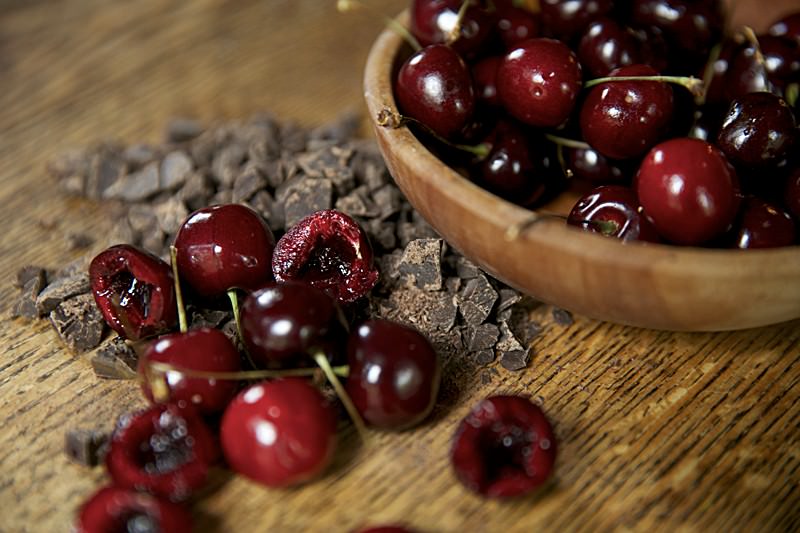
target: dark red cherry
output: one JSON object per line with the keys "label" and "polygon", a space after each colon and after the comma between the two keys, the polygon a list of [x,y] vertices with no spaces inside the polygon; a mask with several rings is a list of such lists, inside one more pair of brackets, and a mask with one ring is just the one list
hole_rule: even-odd
{"label": "dark red cherry", "polygon": [[797,126],[793,112],[783,99],[770,93],[760,92],[745,95],[733,101],[723,121],[717,137],[717,144],[732,163],[747,166],[762,166],[776,164],[786,157],[794,145],[797,137]]}
{"label": "dark red cherry", "polygon": [[[580,124],[583,137],[589,145],[600,153],[612,159],[626,159],[642,155],[657,142],[665,134],[673,114],[673,91],[668,83],[652,81],[610,81],[593,87],[582,104],[580,116]],[[611,73],[611,77],[630,76],[652,76],[658,73],[646,65],[633,65],[615,70]]]}
{"label": "dark red cherry", "polygon": [[773,82],[781,86],[785,86],[788,82],[800,81],[800,44],[788,39],[783,38],[770,35],[759,35],[757,38],[760,49],[763,56],[767,74]]}
{"label": "dark red cherry", "polygon": [[770,35],[776,36],[792,40],[800,46],[800,11],[796,11],[785,16],[771,25],[768,31]]}
{"label": "dark red cherry", "polygon": [[159,498],[152,495],[114,486],[105,486],[99,490],[81,506],[75,527],[75,533],[148,533],[153,532],[188,533],[192,531],[192,515],[183,505]]}
{"label": "dark red cherry", "polygon": [[649,26],[642,27],[635,26],[626,28],[635,37],[638,46],[641,59],[639,63],[648,65],[658,72],[664,72],[669,66],[670,47],[667,43],[662,31],[657,28]]}
{"label": "dark red cherry", "polygon": [[582,33],[586,26],[594,20],[609,13],[613,7],[613,0],[541,0],[539,3],[543,32],[547,35],[568,43]]}
{"label": "dark red cherry", "polygon": [[514,6],[513,3],[496,3],[496,9],[495,18],[496,30],[506,50],[523,41],[532,38],[539,37],[540,31],[540,21],[538,15],[528,10]]}
{"label": "dark red cherry", "polygon": [[633,241],[656,242],[660,241],[658,233],[650,220],[644,215],[639,207],[637,198],[633,190],[625,186],[613,185],[605,185],[594,189],[579,199],[568,216],[567,223],[571,225],[608,236],[617,238],[625,242]]}
{"label": "dark red cherry", "polygon": [[273,234],[258,213],[246,206],[237,204],[227,204],[204,208],[192,213],[182,225],[176,237],[177,263],[182,283],[186,282],[197,294],[206,297],[219,296],[234,288],[249,290],[254,290],[271,279],[271,259],[275,241]]}
{"label": "dark red cherry", "polygon": [[248,295],[241,309],[241,325],[243,340],[249,354],[255,362],[264,366],[305,356],[318,349],[328,353],[345,341],[346,330],[339,307],[333,299],[319,289],[300,281],[290,281],[282,283],[273,283]]}
{"label": "dark red cherry", "polygon": [[592,148],[573,148],[563,147],[565,167],[570,170],[575,178],[596,184],[617,184],[629,182],[636,170],[630,162],[614,160],[607,158]]}
{"label": "dark red cherry", "polygon": [[742,43],[732,53],[728,63],[728,69],[724,76],[724,92],[725,98],[728,102],[752,92],[769,92],[779,94],[780,90],[770,78],[765,62],[761,58],[758,48],[751,43]]}
{"label": "dark red cherry", "polygon": [[277,281],[302,281],[322,290],[342,303],[351,303],[365,296],[376,285],[379,274],[373,263],[373,252],[366,233],[350,216],[336,210],[322,210],[307,216],[286,232],[277,243],[272,260],[273,275]]}
{"label": "dark red cherry", "polygon": [[[411,32],[422,46],[448,43],[451,33],[455,27],[462,0],[414,0],[411,4]],[[478,52],[493,30],[493,20],[489,12],[473,1],[465,13],[460,25],[460,31],[457,39],[451,43],[451,47],[461,55],[471,56]]]}
{"label": "dark red cherry", "polygon": [[786,179],[784,189],[784,203],[789,212],[793,215],[796,221],[800,224],[800,167],[797,167]]}
{"label": "dark red cherry", "polygon": [[741,211],[734,228],[734,246],[742,249],[780,247],[794,244],[796,236],[796,229],[795,224],[788,212],[779,207],[754,197],[747,197],[742,203]]}
{"label": "dark red cherry", "polygon": [[496,81],[498,68],[502,60],[502,56],[489,56],[474,64],[472,68],[472,76],[474,81],[475,93],[478,102],[494,107],[500,106],[500,102],[497,93]]}
{"label": "dark red cherry", "polygon": [[445,138],[452,138],[465,126],[471,117],[475,106],[475,97],[468,67],[458,53],[448,46],[439,44],[428,46],[417,52],[404,62],[399,71],[395,85],[395,95],[401,112],[425,125],[438,135]]}
{"label": "dark red cherry", "polygon": [[115,484],[121,487],[148,492],[175,501],[184,500],[205,483],[209,467],[216,461],[219,455],[219,449],[215,436],[193,409],[182,409],[172,404],[154,406],[142,412],[122,416],[111,438],[106,460],[106,466]]}
{"label": "dark red cherry", "polygon": [[500,100],[507,111],[518,120],[530,125],[542,127],[555,127],[565,122],[571,113],[581,86],[581,70],[575,54],[562,42],[551,39],[537,38],[523,42],[507,53],[497,72],[497,87]]}
{"label": "dark red cherry", "polygon": [[350,336],[347,347],[349,374],[346,385],[347,393],[365,421],[373,426],[389,429],[403,429],[421,422],[433,408],[439,387],[441,370],[438,356],[426,337],[415,329],[387,320],[375,319],[362,323]]}
{"label": "dark red cherry", "polygon": [[321,474],[331,461],[336,439],[336,414],[320,392],[306,381],[293,378],[276,380],[253,385],[244,390],[233,400],[224,413],[221,426],[221,441],[225,458],[233,470],[253,480],[270,487],[283,487],[302,483]]}
{"label": "dark red cherry", "polygon": [[635,35],[619,23],[612,19],[604,17],[591,22],[583,33],[578,48],[578,57],[584,70],[592,77],[603,77],[619,67],[642,63],[642,57],[640,53],[640,46]]}
{"label": "dark red cherry", "polygon": [[[149,366],[153,362],[166,363],[183,369],[213,372],[237,372],[241,370],[241,359],[237,350],[225,334],[219,330],[210,328],[201,328],[183,333],[174,333],[163,336],[151,343],[139,360],[138,369],[142,382],[142,388],[145,395],[151,402],[155,402],[148,378],[153,371]],[[238,390],[238,381],[208,378],[187,377],[179,371],[168,371],[163,374],[167,392],[167,401],[181,407],[192,406],[202,414],[211,414],[221,412]]]}
{"label": "dark red cherry", "polygon": [[687,138],[675,138],[657,145],[646,155],[635,178],[635,189],[641,205],[661,235],[673,243],[687,245],[699,245],[724,233],[733,221],[739,205],[737,179],[732,167],[718,148],[704,141]]}
{"label": "dark red cherry", "polygon": [[506,498],[524,495],[541,486],[551,475],[556,456],[556,442],[549,422],[540,408],[523,396],[491,396],[478,403],[461,423],[455,436],[451,451],[451,461],[457,477],[466,487],[484,496],[495,498]]}
{"label": "dark red cherry", "polygon": [[175,301],[173,276],[170,266],[159,258],[143,250],[130,245],[122,244],[106,249],[94,258],[89,267],[89,276],[94,299],[107,324],[122,337],[134,340],[160,333],[174,327],[177,321],[177,310]]}

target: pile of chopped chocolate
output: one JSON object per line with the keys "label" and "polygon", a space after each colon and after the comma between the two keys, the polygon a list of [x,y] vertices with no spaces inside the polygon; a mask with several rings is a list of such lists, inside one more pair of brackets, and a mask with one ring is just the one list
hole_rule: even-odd
{"label": "pile of chopped chocolate", "polygon": [[[530,339],[542,329],[529,319],[530,300],[489,276],[445,243],[412,207],[392,181],[374,141],[357,138],[358,116],[348,116],[332,124],[309,130],[266,114],[243,121],[227,122],[205,129],[195,121],[181,119],[169,123],[164,143],[125,146],[111,141],[61,155],[47,168],[65,192],[108,203],[117,223],[106,244],[128,243],[140,246],[167,260],[177,229],[190,212],[208,205],[234,202],[247,204],[262,215],[276,236],[316,210],[334,208],[349,214],[365,229],[372,243],[381,279],[360,312],[413,325],[428,336],[446,362],[454,357],[483,367],[496,360],[507,370],[521,370],[528,364]],[[127,378],[132,376],[137,357],[128,344],[115,337],[105,339],[107,330],[91,295],[86,267],[92,256],[88,255],[56,272],[28,266],[17,276],[21,294],[13,314],[30,318],[47,316],[62,339],[77,352],[94,350],[90,358],[97,375],[108,378]],[[235,336],[236,328],[229,311],[189,307],[190,327],[213,326]],[[88,245],[83,237],[77,245]]]}

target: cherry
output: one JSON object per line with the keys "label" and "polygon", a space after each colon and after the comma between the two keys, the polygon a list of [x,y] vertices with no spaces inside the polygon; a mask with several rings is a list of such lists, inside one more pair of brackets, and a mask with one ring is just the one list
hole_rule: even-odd
{"label": "cherry", "polygon": [[553,127],[561,125],[569,118],[581,86],[581,69],[575,54],[563,43],[554,39],[536,38],[522,42],[506,54],[497,72],[497,87],[499,98],[508,112],[517,119],[527,124],[542,127]]}
{"label": "cherry", "polygon": [[366,295],[376,284],[379,275],[373,264],[373,252],[365,232],[350,216],[335,210],[322,210],[305,217],[282,236],[276,245],[272,260],[273,275],[277,281],[300,280],[321,289],[342,303],[351,303]]}
{"label": "cherry", "polygon": [[771,25],[768,31],[770,35],[776,36],[792,40],[800,46],[800,10],[789,14]]}
{"label": "cherry", "polygon": [[797,222],[800,223],[800,167],[797,167],[786,179],[784,189],[784,201],[787,209],[794,217]]}
{"label": "cherry", "polygon": [[592,148],[576,148],[564,147],[563,151],[565,163],[565,167],[570,170],[575,178],[598,184],[608,184],[629,182],[636,169],[627,168],[631,165],[624,161],[610,160]]}
{"label": "cherry", "polygon": [[642,63],[642,58],[638,41],[635,35],[613,19],[603,17],[592,22],[585,30],[578,46],[578,57],[583,68],[593,77],[601,77],[608,76],[611,71],[620,67]]}
{"label": "cherry", "polygon": [[541,12],[542,25],[545,33],[566,42],[570,41],[581,33],[589,23],[598,18],[609,13],[613,7],[613,0],[573,0],[566,2],[562,0],[541,0],[539,4]]}
{"label": "cherry", "polygon": [[346,330],[340,310],[335,301],[322,291],[306,283],[295,281],[288,281],[283,283],[272,283],[246,297],[241,313],[241,323],[243,339],[249,353],[256,363],[267,365],[304,356],[315,350],[334,352],[336,347],[343,343],[346,336]]}
{"label": "cherry", "polygon": [[800,43],[787,39],[770,35],[759,35],[757,38],[760,49],[764,59],[764,66],[769,77],[773,82],[783,87],[789,82],[796,81],[800,78]]}
{"label": "cherry", "polygon": [[440,381],[441,368],[437,354],[426,337],[416,330],[400,324],[386,320],[375,319],[364,322],[350,335],[347,350],[350,371],[345,388],[353,403],[366,422],[374,426],[390,429],[403,429],[421,422],[431,411],[435,403]]}
{"label": "cherry", "polygon": [[625,186],[613,185],[606,185],[597,187],[579,199],[568,216],[567,223],[591,231],[607,236],[615,237],[625,242],[634,241],[660,242],[659,235],[652,223],[639,209],[638,200],[633,190]]}
{"label": "cherry", "polygon": [[551,475],[556,455],[556,443],[550,424],[541,409],[525,397],[500,395],[483,399],[462,421],[456,433],[451,451],[451,461],[457,477],[468,488],[484,496],[496,498],[506,498],[524,495],[541,486]]}
{"label": "cherry", "polygon": [[748,166],[763,166],[777,163],[785,157],[794,145],[797,135],[797,126],[793,112],[782,98],[769,93],[759,92],[745,95],[732,102],[717,137],[717,145],[733,163]]}
{"label": "cherry", "polygon": [[[414,0],[411,5],[411,32],[423,47],[434,44],[450,44],[455,51],[462,55],[472,55],[478,51],[490,35],[493,27],[493,19],[487,11],[474,3],[468,7],[459,23],[459,11],[463,2],[462,0]],[[453,35],[456,29],[456,24],[460,25],[457,34]]]}
{"label": "cherry", "polygon": [[[590,146],[605,156],[615,159],[626,159],[641,155],[654,145],[664,134],[670,123],[673,109],[673,91],[669,84],[656,81],[610,81],[597,85],[591,89],[581,107],[580,124],[583,137]],[[635,65],[616,69],[611,73],[611,77],[630,76],[653,76],[658,74],[653,69],[645,65]]]}
{"label": "cherry", "polygon": [[151,367],[151,363],[165,363],[179,368],[179,370],[167,370],[163,374],[168,401],[182,407],[192,405],[202,414],[211,414],[221,412],[237,391],[238,383],[234,380],[187,377],[181,373],[180,369],[214,372],[237,372],[241,370],[241,361],[239,353],[227,336],[219,330],[210,328],[202,328],[182,333],[175,333],[163,336],[150,344],[139,360],[138,367],[139,374],[143,377],[142,388],[145,395],[151,402],[162,403],[155,399],[149,379],[157,371]]}
{"label": "cherry", "polygon": [[511,2],[508,3],[496,2],[496,11],[495,18],[496,30],[505,48],[509,49],[521,42],[528,39],[538,37],[540,32],[540,21],[538,16],[530,11],[517,7]]}
{"label": "cherry", "polygon": [[474,81],[475,93],[478,102],[493,107],[497,107],[501,105],[497,94],[496,80],[498,67],[502,61],[502,57],[498,56],[489,56],[479,61],[472,66],[472,76]]}
{"label": "cherry", "polygon": [[176,237],[177,263],[181,278],[199,295],[206,297],[221,296],[231,289],[254,290],[271,278],[271,258],[275,242],[273,234],[260,216],[249,207],[237,204],[226,204],[203,208],[192,213],[182,225]]}
{"label": "cherry", "polygon": [[233,400],[224,413],[221,426],[221,441],[225,458],[233,470],[247,477],[270,487],[282,487],[301,483],[319,475],[329,464],[333,454],[336,437],[336,414],[319,391],[304,380],[297,378],[287,378],[252,385],[243,391]]}
{"label": "cherry", "polygon": [[728,65],[728,69],[724,76],[725,84],[724,94],[728,101],[741,97],[752,92],[763,92],[780,93],[780,89],[776,87],[769,75],[765,62],[759,48],[753,43],[747,42],[738,46],[732,53]]}
{"label": "cherry", "polygon": [[795,224],[788,212],[776,206],[754,197],[747,197],[744,201],[734,231],[734,246],[742,249],[790,246],[795,242],[796,232]]}
{"label": "cherry", "polygon": [[107,324],[122,337],[134,340],[160,333],[175,326],[177,318],[172,272],[169,265],[157,257],[143,250],[127,244],[121,244],[110,247],[98,254],[92,261],[89,267],[89,276],[94,299]]}
{"label": "cherry", "polygon": [[192,530],[192,514],[182,505],[158,498],[152,495],[114,486],[107,486],[100,489],[81,506],[75,528],[75,533],[108,533],[155,532],[188,533]]}
{"label": "cherry", "polygon": [[122,416],[111,438],[106,460],[107,468],[116,485],[125,488],[145,491],[175,501],[184,500],[205,483],[209,466],[215,462],[220,452],[214,435],[192,408],[181,408],[172,404],[154,406],[136,414]]}
{"label": "cherry", "polygon": [[646,155],[634,180],[637,195],[645,213],[650,217],[659,233],[673,243],[687,245],[699,245],[724,233],[732,223],[738,208],[738,186],[734,170],[719,149],[704,141],[687,138],[675,138],[657,145]]}

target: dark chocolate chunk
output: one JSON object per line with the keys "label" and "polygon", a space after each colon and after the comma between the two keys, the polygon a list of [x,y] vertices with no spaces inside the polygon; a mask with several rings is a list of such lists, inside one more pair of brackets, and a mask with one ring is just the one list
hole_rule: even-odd
{"label": "dark chocolate chunk", "polygon": [[296,154],[302,152],[306,149],[306,144],[308,137],[308,132],[297,124],[292,122],[288,122],[283,124],[281,128],[281,146],[282,150],[291,154]]}
{"label": "dark chocolate chunk", "polygon": [[572,314],[567,310],[556,307],[554,307],[552,311],[552,315],[555,322],[560,325],[565,326],[571,326],[574,322]]}
{"label": "dark chocolate chunk", "polygon": [[165,200],[160,202],[153,206],[153,211],[156,217],[158,230],[167,235],[173,235],[177,233],[183,223],[188,217],[189,213],[183,202],[174,196],[170,196]]}
{"label": "dark chocolate chunk", "polygon": [[47,166],[48,173],[58,181],[61,189],[70,194],[79,195],[84,195],[86,178],[89,172],[90,156],[88,150],[72,150],[61,153],[50,161]]}
{"label": "dark chocolate chunk", "polygon": [[154,161],[148,164],[138,171],[121,177],[102,192],[102,197],[108,199],[119,199],[132,202],[145,200],[159,191],[160,184],[159,175],[159,163]]}
{"label": "dark chocolate chunk", "polygon": [[91,293],[86,293],[62,301],[49,315],[50,321],[61,338],[74,350],[82,352],[98,347],[102,339],[105,324],[102,315],[97,306]]}
{"label": "dark chocolate chunk", "polygon": [[394,249],[397,243],[396,233],[396,227],[395,223],[387,220],[383,220],[376,218],[365,221],[364,228],[367,233],[373,247],[379,250],[385,250],[390,251]]}
{"label": "dark chocolate chunk", "polygon": [[399,267],[400,274],[408,276],[410,282],[419,288],[428,291],[439,291],[442,287],[442,277],[441,260],[443,244],[442,239],[420,239],[411,241],[405,248]]}
{"label": "dark chocolate chunk", "polygon": [[93,467],[99,465],[103,460],[105,453],[105,448],[109,440],[109,434],[101,431],[81,429],[72,429],[67,431],[65,439],[65,451],[67,455],[72,461],[85,466]]}
{"label": "dark chocolate chunk", "polygon": [[199,170],[194,172],[187,178],[186,182],[180,190],[177,196],[189,209],[193,211],[199,209],[208,205],[209,198],[215,193],[210,178],[206,175],[205,171]]}
{"label": "dark chocolate chunk", "polygon": [[159,157],[159,152],[157,148],[147,144],[139,143],[141,144],[135,144],[125,148],[122,153],[122,156],[128,167],[129,171],[134,171],[139,169],[149,163],[153,161]]}
{"label": "dark chocolate chunk", "polygon": [[334,206],[336,209],[354,217],[360,217],[373,218],[378,216],[379,212],[378,208],[368,196],[365,187],[361,186],[354,189],[347,194],[338,198]]}
{"label": "dark chocolate chunk", "polygon": [[55,310],[58,305],[68,299],[90,291],[90,285],[87,271],[80,271],[71,275],[63,277],[59,277],[54,281],[45,287],[38,295],[36,301],[36,306],[39,316],[43,316]]}
{"label": "dark chocolate chunk", "polygon": [[265,220],[272,231],[282,230],[285,226],[283,209],[281,205],[277,204],[271,194],[267,191],[262,189],[255,194],[250,200],[249,205],[259,213]]}
{"label": "dark chocolate chunk", "polygon": [[462,280],[458,277],[451,276],[446,278],[444,282],[444,286],[446,291],[454,294],[458,292],[461,287]]}
{"label": "dark chocolate chunk", "polygon": [[502,352],[500,356],[500,364],[506,369],[512,371],[516,371],[524,369],[528,364],[530,353],[528,350],[513,350],[506,352]]}
{"label": "dark chocolate chunk", "polygon": [[247,164],[236,178],[233,185],[232,196],[233,203],[241,203],[250,200],[258,191],[262,190],[266,187],[267,183],[266,179],[258,169],[256,165],[251,164]]}
{"label": "dark chocolate chunk", "polygon": [[490,314],[497,298],[497,293],[483,274],[480,274],[476,277],[468,280],[461,293],[458,300],[459,309],[466,323],[471,326],[476,326],[484,322]]}
{"label": "dark chocolate chunk", "polygon": [[30,281],[37,281],[42,284],[46,284],[46,272],[44,268],[33,265],[28,265],[18,270],[16,278],[15,286],[19,288],[24,288]]}
{"label": "dark chocolate chunk", "polygon": [[500,337],[496,345],[496,348],[501,351],[507,351],[524,350],[524,347],[506,322],[500,322],[499,325]]}
{"label": "dark chocolate chunk", "polygon": [[105,197],[105,191],[113,187],[127,175],[127,166],[122,155],[122,150],[117,146],[106,144],[99,147],[97,152],[91,158],[85,185],[85,194],[89,197],[95,199]]}
{"label": "dark chocolate chunk", "polygon": [[303,218],[317,211],[332,208],[332,185],[330,181],[326,179],[314,179],[308,178],[306,179],[298,180],[285,197],[284,206],[285,225],[288,229],[293,226]]}
{"label": "dark chocolate chunk", "polygon": [[457,275],[462,279],[467,280],[478,277],[481,273],[481,270],[472,262],[468,259],[462,256],[458,256],[455,261]]}
{"label": "dark chocolate chunk", "polygon": [[499,313],[509,308],[522,300],[522,295],[514,289],[508,288],[500,288],[498,292],[499,296],[496,312]]}
{"label": "dark chocolate chunk", "polygon": [[101,378],[110,379],[132,379],[137,377],[136,369],[138,360],[138,356],[131,346],[120,337],[115,337],[105,343],[93,353],[90,362],[96,375]]}
{"label": "dark chocolate chunk", "polygon": [[495,359],[495,351],[492,349],[483,349],[475,352],[473,356],[475,361],[478,365],[484,366],[492,363]]}
{"label": "dark chocolate chunk", "polygon": [[208,328],[217,328],[232,319],[231,312],[223,310],[203,308],[193,308],[189,314],[190,318],[189,323],[191,329]]}
{"label": "dark chocolate chunk", "polygon": [[43,268],[32,266],[28,266],[20,270],[17,275],[17,284],[21,290],[17,301],[12,310],[12,316],[16,317],[33,318],[40,316],[39,311],[36,305],[37,296],[46,285],[46,272]]}
{"label": "dark chocolate chunk", "polygon": [[160,186],[161,190],[173,190],[182,186],[193,172],[193,163],[187,154],[182,151],[173,151],[166,155],[161,163],[160,170]]}
{"label": "dark chocolate chunk", "polygon": [[372,196],[378,211],[379,218],[386,219],[399,212],[401,204],[401,193],[395,186],[387,184],[373,191]]}
{"label": "dark chocolate chunk", "polygon": [[165,140],[169,143],[180,143],[192,140],[197,137],[204,131],[201,123],[195,120],[184,118],[175,118],[168,122],[165,133]]}
{"label": "dark chocolate chunk", "polygon": [[490,323],[483,323],[471,330],[471,334],[468,346],[468,350],[474,352],[482,350],[493,349],[497,343],[500,334],[500,330],[497,325]]}
{"label": "dark chocolate chunk", "polygon": [[211,167],[211,176],[215,183],[220,187],[230,188],[233,184],[235,179],[239,174],[241,165],[247,153],[246,147],[242,144],[234,143],[226,146],[214,155]]}

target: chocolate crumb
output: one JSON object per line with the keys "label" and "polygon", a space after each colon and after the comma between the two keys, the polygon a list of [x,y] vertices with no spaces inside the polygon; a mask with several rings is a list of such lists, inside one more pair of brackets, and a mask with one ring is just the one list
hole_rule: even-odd
{"label": "chocolate crumb", "polygon": [[288,229],[307,216],[317,211],[332,208],[332,185],[330,181],[326,179],[307,179],[298,180],[295,184],[288,192],[284,200],[284,208],[285,224]]}
{"label": "chocolate crumb", "polygon": [[82,352],[89,350],[98,346],[101,342],[104,329],[104,321],[91,293],[84,293],[61,302],[50,314],[50,321],[61,338],[75,351]]}
{"label": "chocolate crumb", "polygon": [[79,429],[72,429],[67,431],[65,439],[65,451],[68,457],[73,461],[84,466],[93,467],[99,465],[103,460],[105,453],[105,448],[109,439],[108,433],[93,430]]}
{"label": "chocolate crumb", "polygon": [[500,364],[506,369],[512,371],[518,371],[523,369],[527,366],[529,359],[529,351],[525,350],[514,350],[501,353],[500,358]]}
{"label": "chocolate crumb", "polygon": [[475,361],[478,365],[485,366],[492,363],[495,359],[495,351],[492,349],[484,349],[478,351],[474,353],[474,357]]}
{"label": "chocolate crumb", "polygon": [[136,369],[138,360],[138,356],[131,346],[120,337],[117,336],[106,342],[91,355],[90,362],[96,375],[101,378],[110,379],[132,379],[137,376]]}
{"label": "chocolate crumb", "polygon": [[460,295],[458,303],[459,309],[467,324],[471,326],[476,326],[484,322],[488,317],[491,312],[497,298],[497,294],[484,274],[480,274],[476,277],[468,280]]}
{"label": "chocolate crumb", "polygon": [[150,197],[159,191],[159,166],[157,162],[152,162],[136,172],[129,174],[123,176],[108,187],[102,192],[102,197],[108,199],[119,199],[131,202],[144,200]]}
{"label": "chocolate crumb", "polygon": [[500,334],[500,330],[497,325],[490,323],[483,323],[474,328],[472,331],[468,346],[469,351],[477,352],[475,351],[493,349],[497,343]]}
{"label": "chocolate crumb", "polygon": [[496,344],[496,348],[501,351],[515,351],[524,350],[524,347],[505,321],[499,324],[500,338]]}
{"label": "chocolate crumb", "polygon": [[17,275],[17,285],[21,290],[17,300],[12,310],[12,316],[32,319],[40,316],[39,310],[36,304],[37,298],[39,294],[46,285],[46,271],[42,268],[34,266],[28,266],[20,270]]}
{"label": "chocolate crumb", "polygon": [[417,288],[428,291],[439,291],[442,287],[442,276],[441,259],[443,248],[443,239],[418,239],[409,242],[404,251],[398,268],[401,275],[406,275]]}
{"label": "chocolate crumb", "polygon": [[36,307],[39,316],[43,316],[55,310],[58,305],[68,299],[90,291],[90,284],[88,274],[84,271],[80,271],[71,275],[59,278],[45,287],[38,295],[36,299]]}
{"label": "chocolate crumb", "polygon": [[570,326],[574,323],[574,319],[571,313],[567,310],[556,307],[554,307],[552,311],[552,315],[555,322],[560,325],[565,326]]}
{"label": "chocolate crumb", "polygon": [[166,155],[161,163],[160,170],[160,190],[173,190],[182,186],[193,172],[193,163],[187,154],[182,151],[175,151]]}

